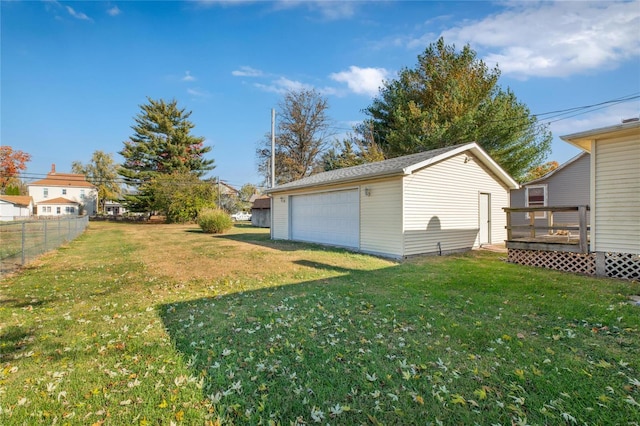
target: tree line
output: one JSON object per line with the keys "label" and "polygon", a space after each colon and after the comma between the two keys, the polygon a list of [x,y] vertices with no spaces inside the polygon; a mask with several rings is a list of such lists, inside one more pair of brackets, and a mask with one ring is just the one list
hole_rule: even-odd
{"label": "tree line", "polygon": [[[467,44],[459,51],[440,38],[419,55],[415,67],[401,69],[396,78],[382,83],[378,94],[363,111],[366,118],[343,137],[337,138],[326,97],[312,89],[293,90],[285,94],[278,106],[277,131],[275,137],[275,183],[279,185],[321,172],[474,141],[486,150],[508,173],[521,182],[557,167],[557,163],[542,163],[550,152],[551,133],[510,90],[499,87],[500,72],[497,66],[490,69]],[[112,155],[97,150],[89,163],[72,162],[72,172],[85,174],[98,188],[100,201],[122,198],[128,210],[135,212],[160,212],[173,222],[194,221],[201,210],[215,207],[238,208],[239,204],[223,206],[214,181],[203,177],[215,168],[215,161],[206,157],[213,148],[205,145],[205,138],[191,134],[195,126],[190,120],[191,111],[179,107],[176,101],[155,100],[149,97],[134,119],[132,135],[119,153],[125,160],[120,166],[114,163]],[[2,153],[1,190],[5,190],[29,158],[27,153],[9,153],[5,148]],[[257,144],[258,171],[265,183],[270,181],[271,135],[266,135]],[[242,188],[241,198],[247,198],[257,187],[249,185]]]}

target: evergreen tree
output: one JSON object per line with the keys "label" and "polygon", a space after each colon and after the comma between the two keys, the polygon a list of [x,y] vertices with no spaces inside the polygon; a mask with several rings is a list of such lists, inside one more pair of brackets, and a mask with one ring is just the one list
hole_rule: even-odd
{"label": "evergreen tree", "polygon": [[179,108],[175,100],[168,102],[147,98],[148,103],[140,106],[141,111],[135,118],[135,123],[132,127],[134,132],[129,141],[124,142],[124,147],[120,154],[126,159],[118,173],[123,177],[126,184],[132,188],[132,193],[125,196],[128,207],[133,211],[149,211],[154,202],[153,185],[148,185],[154,177],[164,174],[183,173],[191,173],[200,179],[206,172],[214,169],[214,160],[205,159],[204,155],[210,151],[212,147],[204,145],[204,137],[193,136],[190,131],[196,126],[188,120],[192,113]]}
{"label": "evergreen tree", "polygon": [[375,140],[387,158],[474,141],[484,148],[500,165],[516,179],[522,178],[526,171],[540,164],[550,151],[551,135],[547,128],[541,125],[524,104],[520,102],[510,90],[502,90],[498,85],[500,72],[497,67],[490,70],[483,61],[477,59],[475,52],[467,45],[458,53],[453,46],[446,45],[441,37],[437,42],[428,46],[424,53],[419,56],[416,68],[401,70],[397,79],[385,83],[378,96],[364,112],[370,117],[365,124],[372,126]]}

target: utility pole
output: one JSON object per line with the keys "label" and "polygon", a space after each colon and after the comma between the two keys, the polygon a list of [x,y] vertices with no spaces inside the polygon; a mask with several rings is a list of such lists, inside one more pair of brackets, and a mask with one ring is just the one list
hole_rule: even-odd
{"label": "utility pole", "polygon": [[220,178],[218,175],[217,179],[218,195],[218,208],[222,208],[221,205],[221,200],[220,183]]}
{"label": "utility pole", "polygon": [[275,185],[275,109],[272,108],[271,121],[271,187],[273,188]]}

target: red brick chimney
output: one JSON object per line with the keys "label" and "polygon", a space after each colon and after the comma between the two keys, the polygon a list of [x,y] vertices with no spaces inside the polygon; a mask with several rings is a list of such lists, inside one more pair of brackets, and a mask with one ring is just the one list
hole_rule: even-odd
{"label": "red brick chimney", "polygon": [[49,173],[54,174],[56,173],[55,163],[53,163],[51,167],[51,172]]}

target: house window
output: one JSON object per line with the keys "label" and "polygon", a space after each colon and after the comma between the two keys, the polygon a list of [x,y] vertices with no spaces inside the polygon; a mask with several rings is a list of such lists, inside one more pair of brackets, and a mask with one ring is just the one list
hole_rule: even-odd
{"label": "house window", "polygon": [[43,191],[43,198],[48,198],[48,188],[44,188]]}
{"label": "house window", "polygon": [[56,207],[56,213],[59,215],[61,212],[61,207],[57,206],[59,207]]}
{"label": "house window", "polygon": [[[547,206],[547,185],[537,185],[526,187],[525,193],[526,207],[543,207]],[[534,212],[536,218],[546,218],[547,212],[545,211]],[[530,214],[528,213],[526,218],[530,218]]]}
{"label": "house window", "polygon": [[66,189],[62,189],[62,195],[66,195],[67,194],[67,190]]}
{"label": "house window", "polygon": [[85,198],[85,191],[86,190],[82,189],[80,191],[80,197],[83,201]]}

